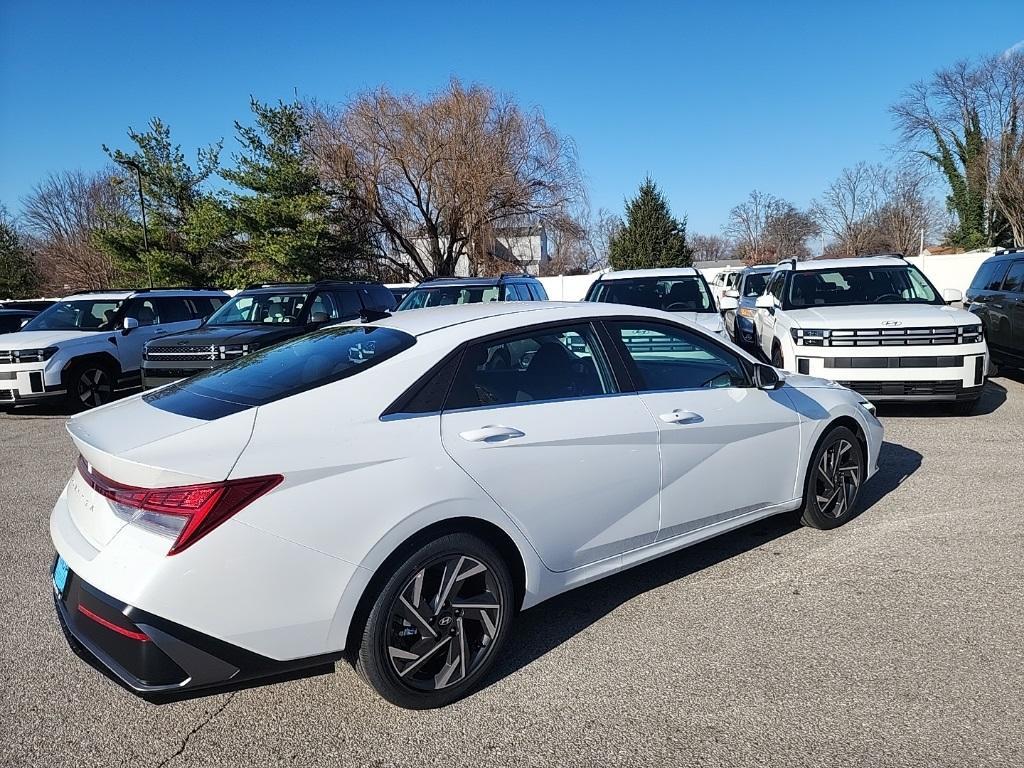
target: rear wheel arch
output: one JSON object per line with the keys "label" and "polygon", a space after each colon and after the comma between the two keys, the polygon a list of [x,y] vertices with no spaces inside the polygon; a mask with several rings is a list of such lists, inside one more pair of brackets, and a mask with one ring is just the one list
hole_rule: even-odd
{"label": "rear wheel arch", "polygon": [[428,542],[445,535],[458,532],[473,534],[496,549],[511,573],[515,591],[513,603],[517,611],[522,605],[526,592],[526,563],[519,547],[509,534],[497,525],[481,518],[467,517],[454,517],[427,525],[408,537],[392,551],[375,570],[373,575],[362,591],[346,633],[346,654],[358,653],[358,643],[372,606],[393,572],[410,556]]}

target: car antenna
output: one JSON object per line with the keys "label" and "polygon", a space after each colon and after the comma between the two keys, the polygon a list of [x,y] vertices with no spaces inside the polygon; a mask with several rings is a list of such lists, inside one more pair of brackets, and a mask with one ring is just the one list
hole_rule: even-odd
{"label": "car antenna", "polygon": [[360,321],[364,323],[376,321],[391,317],[391,312],[386,310],[378,310],[367,308],[363,308],[360,313]]}

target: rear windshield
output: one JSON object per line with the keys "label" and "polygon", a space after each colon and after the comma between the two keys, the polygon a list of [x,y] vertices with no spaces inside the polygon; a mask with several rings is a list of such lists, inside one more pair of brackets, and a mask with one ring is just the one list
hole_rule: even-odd
{"label": "rear windshield", "polygon": [[673,278],[640,278],[597,281],[588,301],[616,303],[674,312],[690,312],[707,313],[716,311],[709,292],[703,279],[697,276]]}
{"label": "rear windshield", "polygon": [[193,413],[195,398],[212,399],[245,407],[261,406],[356,374],[400,353],[415,343],[414,336],[396,330],[371,326],[334,326],[281,343],[218,368],[211,369],[178,383],[145,395],[144,399],[153,406],[177,413],[203,418],[199,413]]}
{"label": "rear windshield", "polygon": [[398,310],[413,309],[427,307],[490,302],[499,300],[499,287],[495,285],[476,286],[441,286],[429,288],[419,287],[411,291],[399,305]]}

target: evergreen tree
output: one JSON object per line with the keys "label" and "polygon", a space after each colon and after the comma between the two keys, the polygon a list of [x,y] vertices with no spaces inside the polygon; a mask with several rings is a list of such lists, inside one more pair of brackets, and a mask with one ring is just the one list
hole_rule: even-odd
{"label": "evergreen tree", "polygon": [[0,206],[0,299],[30,297],[38,294],[41,283],[41,277],[35,263],[29,254],[25,252],[19,233],[4,208]]}
{"label": "evergreen tree", "polygon": [[307,125],[301,104],[265,105],[254,99],[250,103],[257,123],[251,127],[235,122],[238,140],[244,151],[235,158],[236,167],[220,173],[240,191],[228,194],[226,203],[232,229],[241,243],[241,256],[233,263],[232,276],[236,284],[258,281],[317,279],[350,276],[357,270],[354,259],[360,252],[356,239],[351,236],[345,222],[322,187],[318,175],[312,165],[303,140]]}
{"label": "evergreen tree", "polygon": [[692,253],[686,242],[686,224],[685,217],[680,221],[672,216],[666,200],[654,182],[648,177],[641,186],[636,197],[626,203],[626,223],[611,240],[609,260],[613,270],[690,266],[692,262]]}
{"label": "evergreen tree", "polygon": [[111,222],[97,237],[99,246],[110,255],[127,281],[143,284],[149,261],[156,284],[210,284],[220,281],[225,254],[231,245],[226,212],[218,200],[202,186],[218,169],[221,141],[199,150],[195,168],[187,162],[179,145],[172,143],[169,126],[154,117],[145,132],[128,131],[128,136],[138,149],[131,153],[103,148],[119,168],[125,199],[134,201],[137,181],[136,170],[140,173],[147,219],[149,250],[145,250],[140,209],[110,211]]}

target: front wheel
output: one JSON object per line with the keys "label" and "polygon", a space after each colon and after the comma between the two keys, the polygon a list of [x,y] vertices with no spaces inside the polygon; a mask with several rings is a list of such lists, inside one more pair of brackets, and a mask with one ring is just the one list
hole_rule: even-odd
{"label": "front wheel", "polygon": [[114,382],[114,374],[109,366],[101,362],[87,361],[73,364],[67,375],[67,397],[70,407],[74,410],[78,411],[100,406],[110,402],[113,396]]}
{"label": "front wheel", "polygon": [[499,553],[486,542],[469,533],[451,533],[423,545],[397,566],[372,605],[363,630],[355,663],[357,671],[387,700],[404,708],[421,709],[441,707],[466,695],[494,664],[507,635],[515,610],[514,599],[515,591],[509,569]]}
{"label": "front wheel", "polygon": [[866,460],[860,442],[851,430],[845,427],[835,427],[821,441],[809,465],[801,521],[805,525],[819,529],[830,529],[838,527],[852,518],[860,487],[865,476]]}

